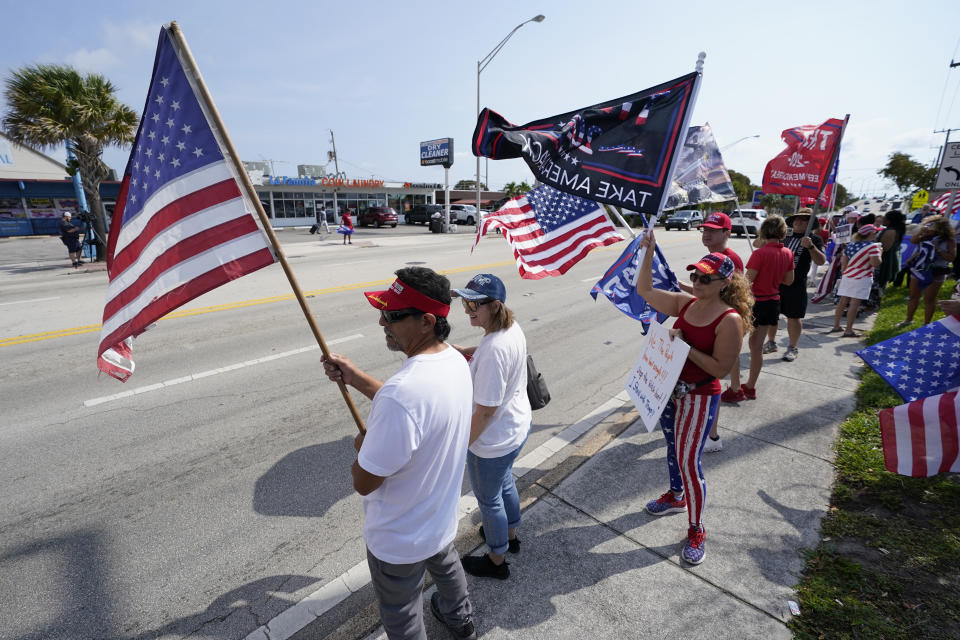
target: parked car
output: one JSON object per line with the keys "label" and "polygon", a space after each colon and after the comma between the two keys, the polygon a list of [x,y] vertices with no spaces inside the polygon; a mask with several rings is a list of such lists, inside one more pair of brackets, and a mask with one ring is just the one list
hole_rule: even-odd
{"label": "parked car", "polygon": [[358,226],[365,227],[372,225],[378,228],[382,226],[388,225],[392,227],[396,227],[398,223],[398,216],[396,211],[392,207],[379,206],[369,207],[360,213],[358,217]]}
{"label": "parked car", "polygon": [[664,225],[666,231],[672,228],[687,230],[700,227],[703,221],[703,217],[701,212],[697,210],[680,210],[674,212],[666,221]]}
{"label": "parked car", "polygon": [[742,236],[749,232],[750,237],[756,237],[758,233],[760,225],[767,214],[765,210],[761,209],[741,209],[730,212],[730,216],[732,224],[732,232],[738,236]]}
{"label": "parked car", "polygon": [[406,224],[412,224],[416,223],[429,224],[432,215],[437,212],[443,212],[443,206],[434,204],[415,204],[405,216],[405,220]]}
{"label": "parked car", "polygon": [[450,223],[474,225],[478,219],[476,207],[473,205],[459,204],[450,204]]}

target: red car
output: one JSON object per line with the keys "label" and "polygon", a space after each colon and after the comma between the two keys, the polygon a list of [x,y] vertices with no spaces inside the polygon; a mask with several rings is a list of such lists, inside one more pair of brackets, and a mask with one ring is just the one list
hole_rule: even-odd
{"label": "red car", "polygon": [[372,225],[378,228],[382,226],[389,225],[395,228],[398,223],[398,215],[396,211],[389,207],[369,207],[359,214],[358,219],[359,226],[364,227]]}

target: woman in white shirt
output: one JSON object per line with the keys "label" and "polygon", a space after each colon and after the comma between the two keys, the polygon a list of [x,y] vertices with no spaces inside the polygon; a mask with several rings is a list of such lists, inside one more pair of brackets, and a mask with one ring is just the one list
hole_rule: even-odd
{"label": "woman in white shirt", "polygon": [[484,329],[484,336],[476,347],[455,347],[469,359],[473,383],[474,402],[467,465],[473,491],[478,501],[482,519],[481,533],[490,549],[489,553],[479,556],[463,556],[462,561],[465,571],[475,576],[505,579],[509,577],[509,564],[505,559],[505,552],[519,553],[518,529],[521,520],[518,494],[512,473],[513,464],[528,436],[532,417],[526,390],[527,377],[526,366],[527,352],[525,338],[512,312],[505,304],[506,291],[502,281],[492,274],[478,274],[464,288],[452,290],[452,295],[460,297],[471,325]]}

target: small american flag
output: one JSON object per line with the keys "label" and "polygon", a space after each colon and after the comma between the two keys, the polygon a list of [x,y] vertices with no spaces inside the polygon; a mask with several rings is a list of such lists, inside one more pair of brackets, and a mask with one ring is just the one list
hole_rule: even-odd
{"label": "small american flag", "polygon": [[862,241],[864,242],[853,242],[847,245],[844,250],[844,254],[848,257],[848,263],[842,274],[843,278],[852,279],[864,279],[873,277],[874,267],[870,265],[870,258],[873,257],[881,258],[881,246],[877,243]]}
{"label": "small american flag", "polygon": [[879,414],[883,454],[886,468],[891,472],[907,476],[924,477],[946,472],[960,472],[960,431],[958,427],[960,416],[960,394],[955,390],[883,410]]}
{"label": "small american flag", "polygon": [[131,376],[134,366],[130,353],[132,338],[146,330],[152,323],[176,308],[218,286],[273,263],[275,258],[266,238],[246,206],[235,173],[198,100],[196,88],[188,79],[167,26],[161,30],[148,96],[136,139],[126,168],[111,225],[107,249],[108,284],[98,356],[98,369],[122,381]]}
{"label": "small american flag", "polygon": [[533,190],[508,202],[495,213],[485,217],[478,231],[475,246],[487,231],[499,228],[513,248],[521,278],[534,279],[562,275],[594,248],[622,241],[623,237],[614,228],[601,206],[595,202],[559,191],[546,185],[541,185]]}

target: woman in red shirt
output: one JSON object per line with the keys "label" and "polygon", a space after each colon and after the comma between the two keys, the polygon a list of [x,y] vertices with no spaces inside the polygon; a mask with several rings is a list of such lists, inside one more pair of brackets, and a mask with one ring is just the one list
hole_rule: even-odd
{"label": "woman in red shirt", "polygon": [[778,325],[780,309],[780,285],[791,285],[794,279],[794,254],[782,244],[787,228],[784,219],[778,215],[771,215],[764,219],[759,231],[758,242],[763,243],[750,257],[746,266],[746,277],[750,281],[754,302],[752,314],[752,324],[758,329],[749,337],[750,357],[749,377],[745,385],[740,383],[739,358],[730,372],[731,387],[723,393],[722,401],[727,402],[737,402],[747,399],[756,399],[756,385],[763,363],[763,343],[769,327]]}
{"label": "woman in red shirt", "polygon": [[708,254],[695,264],[687,265],[693,285],[693,294],[653,289],[651,267],[654,241],[652,228],[640,245],[645,251],[638,276],[637,292],[658,311],[678,318],[669,334],[687,342],[691,347],[677,386],[660,419],[660,425],[667,441],[667,462],[671,489],[645,506],[649,514],[658,515],[687,511],[689,524],[687,539],[681,551],[681,558],[689,564],[700,564],[705,556],[705,532],[701,520],[706,492],[706,486],[701,465],[703,447],[717,416],[721,387],[718,379],[730,371],[740,351],[743,335],[751,329],[750,310],[753,302],[748,283],[743,275],[735,271],[733,260],[720,253]]}

